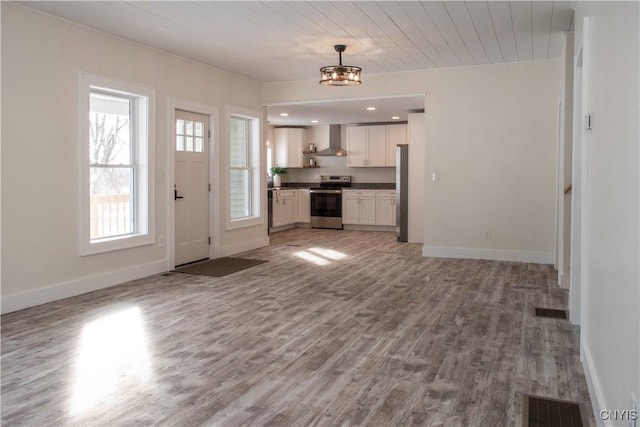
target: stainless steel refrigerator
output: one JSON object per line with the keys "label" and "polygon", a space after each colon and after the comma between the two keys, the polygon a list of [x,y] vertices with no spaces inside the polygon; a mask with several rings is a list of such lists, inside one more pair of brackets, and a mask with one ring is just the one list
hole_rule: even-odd
{"label": "stainless steel refrigerator", "polygon": [[396,148],[396,226],[397,242],[408,242],[408,158],[408,150],[409,146],[406,144],[398,144]]}

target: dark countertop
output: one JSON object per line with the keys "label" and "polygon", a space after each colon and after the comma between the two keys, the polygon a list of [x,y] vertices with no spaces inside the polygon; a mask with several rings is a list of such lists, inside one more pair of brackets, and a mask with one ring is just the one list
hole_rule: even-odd
{"label": "dark countertop", "polygon": [[[383,190],[395,190],[397,184],[393,183],[352,183],[351,187],[347,187],[347,189],[360,189]],[[317,183],[283,183],[281,188],[283,189],[308,188],[317,187],[320,185]],[[268,186],[268,191],[273,189],[271,182]]]}

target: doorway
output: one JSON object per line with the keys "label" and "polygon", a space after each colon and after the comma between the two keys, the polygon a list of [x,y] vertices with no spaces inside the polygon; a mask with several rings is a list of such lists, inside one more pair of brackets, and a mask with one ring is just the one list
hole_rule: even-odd
{"label": "doorway", "polygon": [[181,110],[175,110],[175,180],[173,193],[175,208],[175,266],[209,258],[210,235],[209,230],[209,159],[210,141],[209,116]]}

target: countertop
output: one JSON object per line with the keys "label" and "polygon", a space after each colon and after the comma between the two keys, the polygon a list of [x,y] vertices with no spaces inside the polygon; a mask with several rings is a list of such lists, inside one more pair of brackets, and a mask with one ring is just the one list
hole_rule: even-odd
{"label": "countertop", "polygon": [[[397,187],[395,183],[352,183],[350,187],[346,187],[346,189],[360,189],[383,190],[393,190]],[[319,187],[319,183],[283,183],[281,187],[282,189],[309,188],[315,187]],[[272,190],[273,188],[272,184],[268,184],[268,190]]]}

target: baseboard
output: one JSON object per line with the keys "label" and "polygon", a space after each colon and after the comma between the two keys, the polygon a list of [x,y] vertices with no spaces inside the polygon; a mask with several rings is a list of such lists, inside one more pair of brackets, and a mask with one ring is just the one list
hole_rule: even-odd
{"label": "baseboard", "polygon": [[554,257],[553,252],[519,251],[466,248],[450,247],[441,247],[424,245],[422,251],[424,257],[446,258],[467,259],[477,259],[507,261],[522,262],[542,264],[553,264]]}
{"label": "baseboard", "polygon": [[1,313],[3,314],[43,304],[109,287],[156,274],[167,271],[167,260],[163,259],[158,261],[117,270],[79,278],[45,287],[18,293],[2,295]]}
{"label": "baseboard", "polygon": [[610,408],[606,403],[597,372],[594,367],[593,361],[589,347],[581,339],[581,358],[589,393],[594,417],[597,425],[606,427],[613,426],[610,420],[604,421],[600,416],[600,410]]}
{"label": "baseboard", "polygon": [[365,231],[390,231],[395,232],[397,227],[393,226],[367,225],[346,224],[342,226],[344,230]]}
{"label": "baseboard", "polygon": [[270,244],[270,240],[268,236],[264,236],[256,239],[235,243],[230,245],[220,246],[220,255],[221,257],[233,255],[267,246]]}

